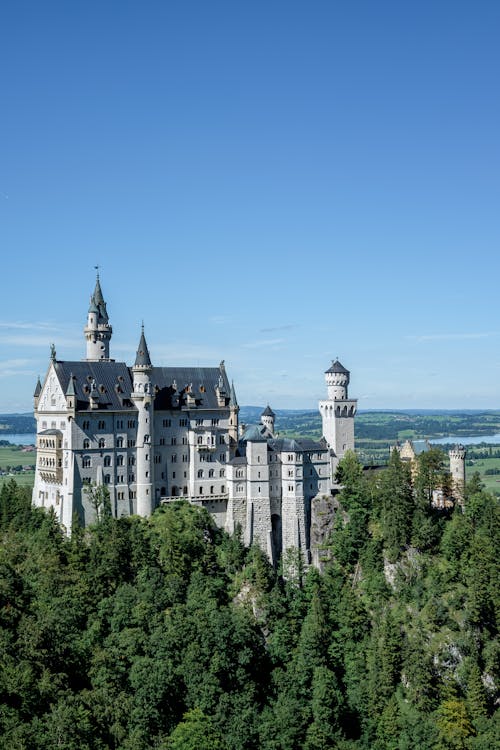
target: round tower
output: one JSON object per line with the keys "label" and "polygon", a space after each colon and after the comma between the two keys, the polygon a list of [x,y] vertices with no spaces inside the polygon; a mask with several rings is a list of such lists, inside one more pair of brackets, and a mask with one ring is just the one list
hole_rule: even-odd
{"label": "round tower", "polygon": [[109,348],[112,332],[112,328],[110,324],[100,284],[99,274],[97,273],[96,283],[94,291],[91,297],[87,317],[87,324],[84,329],[86,344],[86,361],[109,360]]}
{"label": "round tower", "polygon": [[350,378],[350,372],[337,360],[333,361],[331,366],[325,373],[325,379],[327,386],[329,400],[344,400],[348,399],[348,386]]}
{"label": "round tower", "polygon": [[453,493],[458,503],[463,503],[466,474],[465,464],[466,454],[466,450],[464,446],[460,444],[456,444],[449,452],[450,468],[450,472],[452,479]]}
{"label": "round tower", "polygon": [[272,410],[268,404],[266,408],[262,413],[260,419],[261,422],[272,435],[274,435],[275,421],[275,414]]}
{"label": "round tower", "polygon": [[138,515],[149,517],[153,510],[154,501],[153,492],[153,473],[154,461],[152,460],[153,440],[153,398],[151,376],[153,369],[144,333],[143,327],[134,365],[132,369],[133,377],[133,391],[130,397],[137,410],[136,457],[136,511]]}

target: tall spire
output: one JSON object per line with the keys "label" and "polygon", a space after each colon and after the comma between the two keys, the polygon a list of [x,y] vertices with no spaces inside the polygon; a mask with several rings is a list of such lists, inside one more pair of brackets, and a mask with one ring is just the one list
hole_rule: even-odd
{"label": "tall spire", "polygon": [[238,404],[235,390],[234,385],[234,381],[232,381],[231,384],[230,396],[230,400],[229,403],[230,407],[238,407]]}
{"label": "tall spire", "polygon": [[87,317],[87,324],[84,330],[87,346],[87,354],[86,359],[92,361],[109,359],[109,344],[112,333],[112,328],[110,324],[105,301],[102,292],[98,269],[96,265],[97,270],[95,288],[91,297]]}
{"label": "tall spire", "polygon": [[145,337],[144,330],[144,324],[142,324],[141,329],[141,335],[135,361],[134,367],[151,368],[152,365]]}

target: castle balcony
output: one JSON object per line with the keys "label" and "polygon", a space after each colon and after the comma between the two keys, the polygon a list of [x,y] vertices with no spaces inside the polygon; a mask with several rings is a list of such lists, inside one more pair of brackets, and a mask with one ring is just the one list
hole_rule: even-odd
{"label": "castle balcony", "polygon": [[215,444],[202,443],[195,446],[199,453],[200,452],[211,452],[211,453],[215,452],[218,446]]}
{"label": "castle balcony", "polygon": [[160,504],[165,505],[182,500],[186,500],[191,504],[202,507],[204,503],[219,501],[227,501],[229,497],[229,493],[224,493],[222,494],[195,495],[164,496],[160,498]]}

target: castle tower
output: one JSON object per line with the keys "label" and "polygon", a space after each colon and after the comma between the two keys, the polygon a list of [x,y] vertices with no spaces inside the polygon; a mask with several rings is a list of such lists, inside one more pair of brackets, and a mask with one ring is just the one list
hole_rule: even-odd
{"label": "castle tower", "polygon": [[265,426],[272,436],[274,436],[275,418],[275,414],[272,410],[268,404],[265,409],[262,413],[260,419],[261,423]]}
{"label": "castle tower", "polygon": [[100,284],[99,274],[97,274],[95,289],[91,297],[87,317],[87,324],[84,329],[86,344],[86,360],[90,361],[109,360],[109,346],[112,333],[112,328],[110,324]]}
{"label": "castle tower", "polygon": [[460,444],[456,444],[449,452],[450,470],[452,481],[453,493],[457,502],[462,505],[464,500],[465,476],[465,468],[466,450],[464,446]]}
{"label": "castle tower", "polygon": [[133,391],[131,395],[131,400],[137,409],[136,458],[136,511],[138,515],[149,517],[153,510],[153,471],[154,463],[152,455],[153,447],[153,402],[154,398],[151,380],[151,375],[153,369],[144,333],[143,326],[135,362],[132,368],[133,378]]}
{"label": "castle tower", "polygon": [[342,458],[347,450],[354,450],[354,419],[357,409],[357,400],[348,398],[348,386],[350,378],[350,372],[336,359],[325,373],[328,399],[319,402],[319,408],[322,420],[323,435],[327,442],[329,448],[334,451],[337,461]]}

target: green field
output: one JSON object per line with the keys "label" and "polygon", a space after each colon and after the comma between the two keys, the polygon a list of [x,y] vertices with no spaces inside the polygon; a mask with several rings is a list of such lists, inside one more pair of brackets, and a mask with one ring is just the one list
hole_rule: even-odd
{"label": "green field", "polygon": [[0,471],[9,473],[0,475],[0,488],[7,482],[14,478],[19,485],[28,486],[33,486],[34,482],[34,471],[19,471],[14,467],[34,465],[36,461],[36,452],[23,452],[20,447],[11,445],[12,446],[0,446]]}

